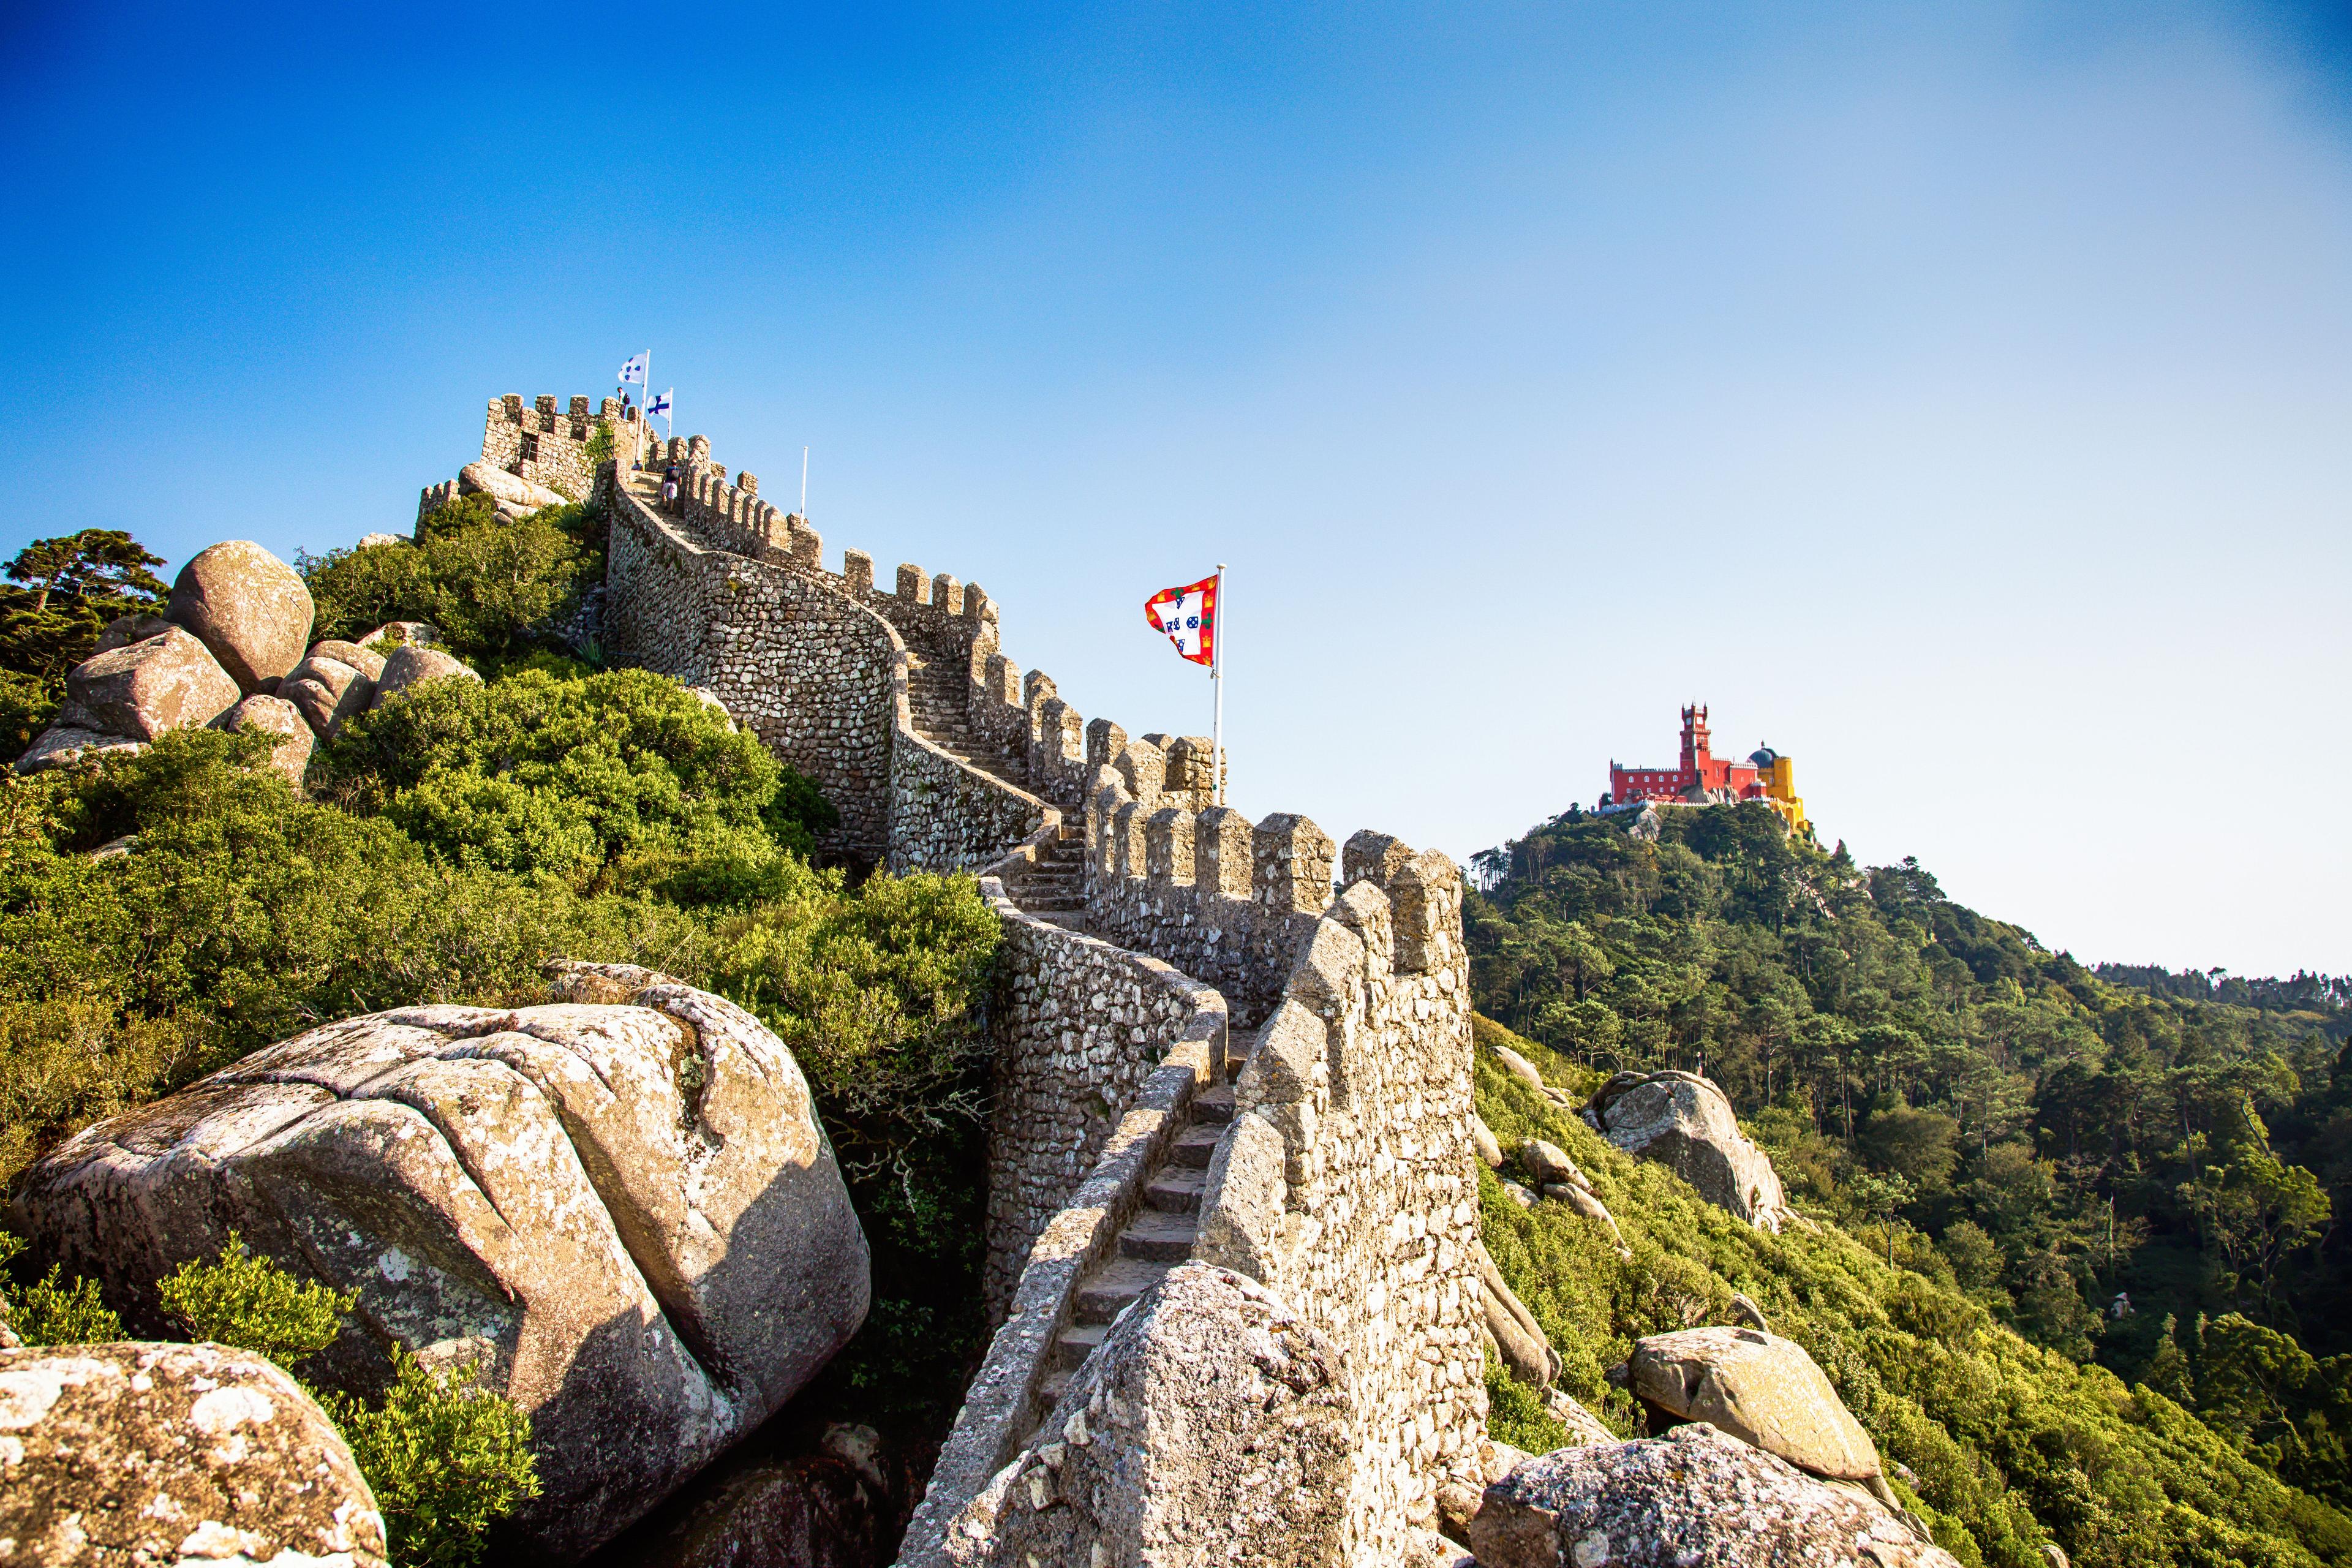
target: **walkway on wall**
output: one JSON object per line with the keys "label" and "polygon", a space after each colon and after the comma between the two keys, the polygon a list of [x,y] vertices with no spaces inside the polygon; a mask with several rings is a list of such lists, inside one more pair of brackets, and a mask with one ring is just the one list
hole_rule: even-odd
{"label": "walkway on wall", "polygon": [[1177,1264],[1189,1258],[1198,1234],[1199,1214],[1212,1156],[1235,1110],[1233,1079],[1255,1046],[1255,1034],[1234,1030],[1229,1034],[1226,1080],[1201,1090],[1191,1101],[1191,1124],[1171,1143],[1166,1159],[1145,1185],[1145,1205],[1121,1231],[1115,1253],[1078,1284],[1072,1322],[1056,1336],[1051,1368],[1038,1394],[1041,1405],[1049,1412],[1089,1354],[1099,1346],[1117,1317]]}

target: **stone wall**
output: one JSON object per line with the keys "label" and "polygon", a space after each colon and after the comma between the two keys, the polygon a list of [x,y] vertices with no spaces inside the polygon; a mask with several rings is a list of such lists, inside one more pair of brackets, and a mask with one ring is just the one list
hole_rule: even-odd
{"label": "stone wall", "polygon": [[1367,833],[1349,841],[1349,869],[1361,874],[1322,918],[1235,1089],[1237,1114],[1212,1160],[1194,1258],[1255,1279],[1339,1347],[1344,1360],[1355,1430],[1346,1561],[1401,1561],[1407,1527],[1430,1523],[1437,1486],[1451,1478],[1479,1490],[1486,1404],[1477,1273],[1477,1192],[1471,1144],[1470,1002],[1458,873],[1445,858]]}
{"label": "stone wall", "polygon": [[586,396],[572,396],[562,409],[555,395],[540,395],[528,408],[520,395],[506,395],[488,403],[481,457],[488,464],[578,500],[586,500],[596,483],[596,466],[584,452],[600,419],[612,418],[625,459],[636,441],[637,411],[633,405],[625,411],[618,398],[608,397],[593,406]]}
{"label": "stone wall", "polygon": [[991,879],[1006,934],[992,1023],[995,1047],[994,1097],[990,1136],[989,1240],[984,1286],[992,1320],[1011,1297],[1032,1243],[1095,1168],[1108,1141],[1146,1081],[1181,1039],[1202,1039],[1218,1063],[1223,1060],[1226,1007],[1219,993],[1162,963],[1014,910]]}
{"label": "stone wall", "polygon": [[1044,802],[971,768],[915,734],[910,726],[902,726],[894,737],[891,757],[887,861],[893,871],[967,869],[990,863],[1043,825],[1050,809]]}
{"label": "stone wall", "polygon": [[1331,899],[1335,848],[1328,836],[1306,816],[1279,813],[1255,824],[1230,807],[1195,811],[1181,802],[1200,798],[1191,790],[1168,791],[1159,782],[1165,753],[1146,741],[1126,742],[1113,765],[1101,767],[1085,815],[1087,852],[1084,881],[1088,927],[1131,948],[1157,956],[1224,992],[1239,1026],[1253,1027],[1266,1017],[1283,993],[1297,953]]}
{"label": "stone wall", "polygon": [[1142,1205],[1144,1185],[1189,1121],[1192,1098],[1223,1074],[1226,1033],[1223,1005],[1216,994],[1155,963],[1018,911],[992,875],[981,885],[1006,927],[1005,982],[999,1002],[997,1106],[992,1123],[989,1282],[992,1292],[1017,1268],[1009,1307],[948,1436],[903,1542],[901,1564],[937,1564],[947,1526],[971,1503],[1047,1413],[1041,1394],[1057,1337],[1072,1320],[1078,1285],[1117,1247],[1119,1233]]}
{"label": "stone wall", "polygon": [[869,861],[886,858],[892,817],[894,733],[901,721],[896,649],[887,624],[831,591],[818,575],[710,548],[620,485],[610,486],[605,639],[614,654],[713,693],[779,757],[814,780],[842,816],[823,847]]}

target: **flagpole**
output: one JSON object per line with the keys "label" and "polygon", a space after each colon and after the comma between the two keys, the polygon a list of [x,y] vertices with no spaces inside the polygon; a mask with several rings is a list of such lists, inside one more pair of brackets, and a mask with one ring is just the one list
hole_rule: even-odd
{"label": "flagpole", "polygon": [[1211,623],[1211,631],[1213,637],[1212,676],[1214,691],[1214,710],[1213,723],[1213,764],[1214,768],[1214,803],[1219,808],[1224,805],[1224,764],[1222,742],[1223,688],[1222,668],[1225,642],[1225,617],[1223,579],[1227,566],[1220,562],[1217,566],[1215,605]]}
{"label": "flagpole", "polygon": [[806,500],[809,455],[809,446],[803,445],[803,461],[801,483],[800,511],[803,523],[807,521]]}

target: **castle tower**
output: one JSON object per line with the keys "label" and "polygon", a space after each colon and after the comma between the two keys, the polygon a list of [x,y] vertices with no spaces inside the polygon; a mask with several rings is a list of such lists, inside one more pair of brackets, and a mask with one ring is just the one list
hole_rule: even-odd
{"label": "castle tower", "polygon": [[1704,705],[1684,706],[1681,711],[1683,724],[1680,768],[1689,780],[1698,778],[1711,760],[1707,710]]}

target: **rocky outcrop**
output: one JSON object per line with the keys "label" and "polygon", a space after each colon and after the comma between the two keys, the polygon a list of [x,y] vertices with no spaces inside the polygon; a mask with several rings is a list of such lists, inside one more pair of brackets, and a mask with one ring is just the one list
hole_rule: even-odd
{"label": "rocky outcrop", "polygon": [[1794,1342],[1752,1328],[1708,1327],[1648,1337],[1637,1342],[1626,1365],[1627,1386],[1640,1397],[1681,1420],[1704,1422],[1823,1478],[1864,1482],[1878,1477],[1882,1468],[1874,1443],[1807,1352]]}
{"label": "rocky outcrop", "polygon": [[[429,623],[415,621],[395,621],[386,623],[354,639],[359,646],[370,648],[387,644],[398,646],[438,647],[440,639],[437,628]],[[373,673],[380,677],[381,670]]]}
{"label": "rocky outcrop", "polygon": [[159,636],[170,628],[172,623],[159,616],[143,613],[135,613],[119,617],[103,627],[92,650],[93,654],[105,652]]}
{"label": "rocky outcrop", "polygon": [[1466,1531],[1480,1568],[1811,1568],[1829,1564],[1858,1564],[1862,1568],[1957,1568],[1956,1560],[1867,1500],[1819,1481],[1773,1456],[1706,1426],[1687,1426],[1663,1439],[1568,1447],[1524,1463],[1489,1488]]}
{"label": "rocky outcrop", "polygon": [[385,1375],[382,1343],[401,1340],[431,1363],[467,1362],[530,1415],[545,1492],[519,1523],[543,1560],[569,1560],[621,1529],[796,1392],[857,1329],[868,1302],[867,1249],[799,1068],[775,1036],[728,1001],[629,966],[562,965],[563,1002],[511,1010],[427,1005],[345,1020],[264,1049],[173,1096],[85,1130],[33,1167],[16,1197],[17,1226],[68,1268],[99,1278],[134,1322],[160,1324],[154,1284],[179,1263],[216,1254],[230,1228],[295,1271],[358,1292],[353,1325],[312,1364],[332,1384],[364,1391]]}
{"label": "rocky outcrop", "polygon": [[267,680],[285,676],[301,658],[309,643],[315,606],[300,575],[261,546],[243,540],[212,545],[191,559],[176,577],[168,601],[167,618],[199,637],[245,695],[253,693]]}
{"label": "rocky outcrop", "polygon": [[381,707],[394,697],[424,681],[453,676],[479,680],[479,675],[457,658],[436,648],[417,644],[407,644],[397,648],[386,658],[374,684],[374,691],[369,706]]}
{"label": "rocky outcrop", "polygon": [[1534,1387],[1548,1387],[1559,1373],[1563,1363],[1532,1314],[1510,1289],[1482,1242],[1475,1255],[1480,1279],[1483,1327],[1498,1357],[1517,1380]]}
{"label": "rocky outcrop", "polygon": [[548,487],[523,479],[483,460],[464,466],[459,474],[460,494],[488,494],[497,504],[501,515],[512,518],[527,516],[547,507],[569,504],[572,499]]}
{"label": "rocky outcrop", "polygon": [[238,702],[240,688],[197,637],[175,626],[158,635],[92,656],[68,673],[68,700],[60,711],[60,723],[135,741],[148,742],[173,729],[206,724]]}
{"label": "rocky outcrop", "polygon": [[377,691],[377,679],[387,664],[386,657],[346,641],[326,640],[314,645],[280,686],[278,694],[297,707],[307,724],[322,739],[331,739],[345,720],[370,708]]}
{"label": "rocky outcrop", "polygon": [[1761,1228],[1778,1232],[1787,1211],[1784,1192],[1766,1153],[1741,1132],[1727,1100],[1715,1084],[1701,1076],[1675,1070],[1643,1074],[1628,1071],[1616,1074],[1595,1093],[1585,1110],[1586,1119],[1617,1147],[1639,1157],[1663,1163],[1694,1186],[1702,1197]]}
{"label": "rocky outcrop", "polygon": [[296,705],[278,697],[257,695],[244,699],[218,721],[220,727],[230,731],[258,731],[280,737],[270,752],[269,766],[298,790],[301,788],[315,743],[311,729]]}
{"label": "rocky outcrop", "polygon": [[342,1438],[322,1411],[285,1373],[257,1355],[211,1345],[126,1342],[0,1351],[0,1558],[53,1568],[124,1564],[342,1564],[349,1568],[385,1568],[384,1521]]}
{"label": "rocky outcrop", "polygon": [[146,743],[73,725],[55,724],[43,731],[12,766],[21,774],[32,774],[107,754],[134,754],[144,750]]}
{"label": "rocky outcrop", "polygon": [[1337,1351],[1280,1302],[1241,1275],[1202,1264],[1181,1264],[1123,1314],[1070,1385],[1035,1438],[948,1527],[943,1559],[955,1563],[1106,1565],[1147,1563],[1258,1563],[1304,1568],[1339,1563],[1352,1455],[1346,1378]]}
{"label": "rocky outcrop", "polygon": [[747,1456],[739,1450],[701,1476],[667,1507],[604,1549],[595,1564],[631,1568],[884,1568],[903,1515],[908,1479],[905,1465],[870,1427],[835,1423],[825,1429],[814,1452]]}

